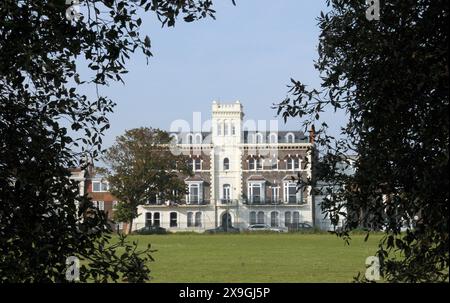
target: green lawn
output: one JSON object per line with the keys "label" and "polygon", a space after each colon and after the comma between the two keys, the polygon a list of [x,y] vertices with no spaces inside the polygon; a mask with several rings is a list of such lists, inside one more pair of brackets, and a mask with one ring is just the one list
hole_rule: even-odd
{"label": "green lawn", "polygon": [[364,274],[366,257],[374,255],[380,235],[371,235],[368,241],[364,243],[364,235],[354,235],[349,246],[341,239],[329,234],[253,234],[219,235],[172,234],[164,235],[130,236],[130,240],[137,240],[142,247],[149,243],[158,251],[153,254],[155,261],[149,264],[152,271],[153,282],[351,282],[353,277],[360,271]]}

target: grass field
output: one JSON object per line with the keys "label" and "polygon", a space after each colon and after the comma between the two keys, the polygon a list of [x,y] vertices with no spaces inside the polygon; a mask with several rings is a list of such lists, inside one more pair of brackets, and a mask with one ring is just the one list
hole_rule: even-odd
{"label": "grass field", "polygon": [[349,246],[341,239],[329,234],[253,234],[211,235],[173,234],[165,235],[130,236],[130,240],[137,240],[140,246],[145,247],[149,242],[156,251],[153,255],[156,261],[149,264],[152,271],[153,282],[351,282],[353,277],[360,271],[364,274],[365,268],[365,259],[374,254],[380,235],[371,235],[368,241],[364,243],[364,235],[354,235]]}

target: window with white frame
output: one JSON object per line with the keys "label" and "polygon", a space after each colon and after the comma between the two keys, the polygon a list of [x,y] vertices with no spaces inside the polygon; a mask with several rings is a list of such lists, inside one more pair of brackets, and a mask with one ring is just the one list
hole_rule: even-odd
{"label": "window with white frame", "polygon": [[273,186],[271,190],[272,197],[271,198],[272,202],[278,202],[280,200],[279,197],[279,193],[280,187],[278,186]]}
{"label": "window with white frame", "polygon": [[105,192],[109,191],[109,182],[105,181],[92,181],[92,191],[95,192]]}
{"label": "window with white frame", "polygon": [[253,157],[249,159],[249,170],[262,170],[263,168],[263,163],[264,159],[262,158],[255,158]]}
{"label": "window with white frame", "polygon": [[202,142],[202,137],[201,133],[197,133],[195,136],[195,143],[197,144],[201,144]]}
{"label": "window with white frame", "polygon": [[194,159],[193,160],[193,171],[201,171],[202,169],[202,162],[200,158],[196,158]]}
{"label": "window with white frame", "polygon": [[217,127],[217,135],[221,136],[222,134],[222,125],[221,121],[219,121]]}
{"label": "window with white frame", "polygon": [[257,223],[256,211],[255,213],[255,211],[251,211],[249,214],[249,224],[252,225]]}
{"label": "window with white frame", "polygon": [[263,158],[259,158],[258,160],[257,158],[256,165],[256,169],[258,170],[262,170],[263,168],[263,164],[264,160]]}
{"label": "window with white frame", "polygon": [[234,123],[232,121],[231,128],[231,134],[234,135],[236,134],[236,127]]}
{"label": "window with white frame", "polygon": [[294,211],[293,214],[293,223],[295,224],[300,223],[300,213],[298,211]]}
{"label": "window with white frame", "polygon": [[289,143],[294,143],[295,141],[295,137],[293,133],[287,133],[285,139],[286,137],[286,142]]}
{"label": "window with white frame", "polygon": [[272,211],[271,214],[271,227],[278,227],[279,225],[279,213],[276,211]]}
{"label": "window with white frame", "polygon": [[177,227],[178,225],[178,216],[177,212],[170,212],[170,227]]}
{"label": "window with white frame", "polygon": [[298,158],[290,157],[286,159],[287,163],[287,170],[295,170],[299,169],[299,160]]}
{"label": "window with white frame", "polygon": [[230,163],[229,158],[224,158],[223,163],[223,170],[229,170],[230,166]]}
{"label": "window with white frame", "polygon": [[223,187],[223,193],[222,198],[224,202],[229,202],[231,199],[231,188],[230,184],[224,184]]}
{"label": "window with white frame", "polygon": [[300,191],[297,191],[297,186],[296,182],[290,181],[284,183],[284,201],[288,203],[297,203],[301,201],[301,195]]}
{"label": "window with white frame", "polygon": [[248,184],[248,195],[250,203],[260,203],[264,201],[264,182],[251,182],[251,180]]}
{"label": "window with white frame", "polygon": [[203,187],[201,182],[189,182],[188,184],[188,188],[187,203],[190,204],[200,204],[202,200],[202,187]]}
{"label": "window with white frame", "polygon": [[155,212],[154,214],[153,212],[153,225],[156,226],[160,226],[161,222],[160,214],[159,212]]}
{"label": "window with white frame", "polygon": [[265,222],[265,213],[263,211],[259,211],[257,214],[257,224],[264,224]]}
{"label": "window with white frame", "polygon": [[115,200],[112,202],[112,206],[114,210],[117,206],[118,204],[118,201]]}
{"label": "window with white frame", "polygon": [[271,161],[271,169],[273,170],[277,170],[278,168],[278,159],[276,158],[272,158]]}
{"label": "window with white frame", "polygon": [[285,212],[285,226],[288,227],[289,227],[292,222],[292,215],[290,211],[286,211],[288,212]]}
{"label": "window with white frame", "polygon": [[278,141],[278,137],[276,133],[271,133],[269,137],[270,144],[271,143],[277,143]]}
{"label": "window with white frame", "polygon": [[201,227],[202,225],[202,213],[200,212],[196,212],[195,215],[195,224],[194,222],[195,227]]}
{"label": "window with white frame", "polygon": [[145,226],[152,226],[152,214],[151,212],[147,212],[146,214],[145,212]]}
{"label": "window with white frame", "polygon": [[104,201],[93,201],[93,206],[99,210],[104,210]]}
{"label": "window with white frame", "polygon": [[194,216],[193,212],[188,212],[187,215],[187,227],[193,227],[194,225],[193,218],[193,214]]}

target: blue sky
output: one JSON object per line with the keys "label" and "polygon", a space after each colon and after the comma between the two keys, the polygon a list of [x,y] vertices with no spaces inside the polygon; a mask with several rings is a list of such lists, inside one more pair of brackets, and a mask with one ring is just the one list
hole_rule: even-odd
{"label": "blue sky", "polygon": [[[192,111],[202,112],[203,119],[209,119],[212,99],[222,102],[233,102],[238,99],[243,103],[246,119],[273,119],[276,113],[271,107],[273,103],[280,101],[287,95],[287,85],[292,77],[312,86],[320,86],[319,76],[313,65],[316,58],[319,31],[316,18],[322,10],[326,10],[325,0],[317,1],[284,0],[280,1],[264,0],[238,0],[236,8],[231,4],[231,0],[215,0],[216,20],[208,19],[191,23],[178,22],[174,28],[162,28],[153,15],[143,16],[142,34],[147,34],[151,39],[153,56],[147,65],[143,55],[136,53],[128,64],[129,73],[125,77],[125,85],[118,83],[101,89],[101,93],[110,96],[117,104],[114,113],[110,116],[111,126],[104,139],[106,148],[113,143],[114,137],[121,134],[127,129],[143,126],[151,126],[168,130],[172,121],[178,119],[192,120]],[[343,116],[327,112],[326,119],[330,126],[336,129]],[[291,119],[286,126],[280,118],[280,129],[300,129],[300,119]]]}

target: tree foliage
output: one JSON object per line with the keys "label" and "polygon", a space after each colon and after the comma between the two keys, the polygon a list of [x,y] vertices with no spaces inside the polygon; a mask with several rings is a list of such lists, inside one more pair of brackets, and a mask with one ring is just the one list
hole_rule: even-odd
{"label": "tree foliage", "polygon": [[[141,11],[154,14],[161,22],[162,26],[173,26],[178,16],[189,22],[213,15],[212,2],[207,0],[188,1],[168,0],[157,1],[93,0],[79,1],[81,15],[79,19],[73,18],[72,9],[77,6],[76,1],[69,5],[62,0],[31,1],[27,0],[2,0],[0,6],[0,276],[1,281],[65,281],[66,257],[77,256],[87,261],[87,266],[82,267],[81,280],[117,281],[121,272],[122,278],[131,281],[143,281],[148,279],[148,269],[145,264],[150,257],[148,249],[140,253],[130,248],[119,258],[114,257],[116,246],[107,246],[109,229],[104,214],[92,208],[92,202],[85,196],[80,196],[77,183],[70,180],[68,168],[88,164],[81,161],[88,152],[93,159],[97,158],[101,150],[102,134],[109,126],[107,114],[113,111],[114,102],[101,94],[99,88],[113,81],[122,81],[122,75],[127,72],[126,64],[132,53],[141,50],[146,57],[150,57],[150,38],[140,35],[141,19],[137,13]],[[97,90],[97,97],[91,98],[80,92],[83,86],[94,86]],[[78,66],[84,62],[93,75],[81,75]]]}
{"label": "tree foliage", "polygon": [[186,187],[184,181],[180,176],[193,174],[188,164],[188,158],[183,155],[176,155],[170,151],[171,138],[167,132],[157,129],[142,127],[134,129],[127,130],[124,135],[117,137],[114,145],[107,150],[103,158],[108,167],[106,177],[110,185],[110,192],[120,200],[119,216],[129,222],[129,232],[131,232],[133,219],[138,218],[137,207],[149,202],[164,201],[177,201],[186,194]]}
{"label": "tree foliage", "polygon": [[[430,0],[381,1],[380,20],[366,20],[366,1],[348,0],[327,1],[330,11],[319,16],[320,40],[318,48],[319,58],[315,65],[321,76],[321,89],[310,89],[302,82],[292,79],[288,97],[278,105],[278,111],[284,118],[303,117],[306,125],[319,124],[316,141],[319,147],[321,164],[319,178],[330,186],[323,189],[328,197],[322,205],[334,224],[340,219],[345,218],[344,230],[341,235],[348,237],[348,232],[358,226],[385,231],[385,236],[379,245],[377,255],[380,259],[382,276],[388,281],[448,281],[449,255],[448,162],[449,124],[448,111],[449,93],[448,54],[448,1]],[[349,118],[338,139],[327,134],[327,123],[321,120],[320,113],[327,109],[344,110]],[[347,174],[338,163],[350,163],[349,155],[356,155],[355,174]],[[404,225],[408,226],[406,232],[401,232]]]}

